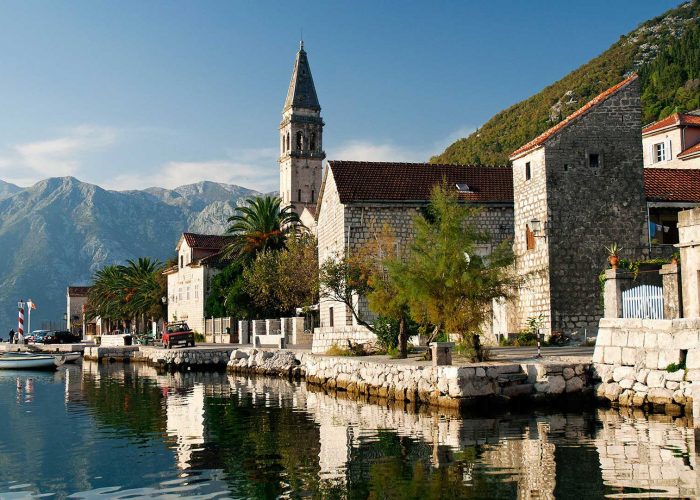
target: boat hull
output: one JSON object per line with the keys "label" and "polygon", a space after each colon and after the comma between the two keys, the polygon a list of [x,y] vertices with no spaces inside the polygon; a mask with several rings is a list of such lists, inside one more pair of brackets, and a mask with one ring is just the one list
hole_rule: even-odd
{"label": "boat hull", "polygon": [[31,370],[38,370],[42,369],[49,370],[54,370],[65,362],[63,359],[57,359],[52,356],[38,356],[34,357],[24,356],[15,356],[9,357],[5,356],[5,357],[0,358],[0,369],[5,370],[20,370],[24,369]]}

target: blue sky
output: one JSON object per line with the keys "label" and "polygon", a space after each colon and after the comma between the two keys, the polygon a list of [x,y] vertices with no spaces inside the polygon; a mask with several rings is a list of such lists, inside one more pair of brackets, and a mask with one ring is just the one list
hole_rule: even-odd
{"label": "blue sky", "polygon": [[0,111],[0,179],[24,186],[50,176],[71,175],[112,189],[170,187],[206,179],[270,191],[277,188],[278,125],[302,28],[325,123],[324,144],[329,159],[424,161],[490,118],[496,112],[535,93],[598,54],[638,24],[678,5],[679,1],[589,0],[584,2],[466,1],[445,2],[353,1],[236,2],[232,1],[4,1],[0,6]]}

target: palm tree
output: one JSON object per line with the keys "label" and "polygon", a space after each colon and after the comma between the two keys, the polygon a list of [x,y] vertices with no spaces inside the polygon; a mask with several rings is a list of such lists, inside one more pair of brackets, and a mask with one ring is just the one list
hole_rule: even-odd
{"label": "palm tree", "polygon": [[284,247],[287,237],[297,231],[301,224],[298,214],[293,211],[292,207],[281,208],[281,199],[277,197],[263,196],[246,200],[246,205],[236,208],[236,213],[227,220],[232,223],[226,232],[235,238],[227,247],[225,251],[227,256],[239,259],[252,259],[260,252],[264,250],[278,250]]}
{"label": "palm tree", "polygon": [[156,319],[163,316],[161,298],[167,294],[167,286],[165,278],[162,274],[163,267],[160,262],[146,258],[140,258],[136,261],[129,260],[126,265],[109,265],[95,272],[92,285],[88,297],[88,312],[89,318],[99,316],[109,321],[129,321],[140,317],[143,322],[146,316]]}

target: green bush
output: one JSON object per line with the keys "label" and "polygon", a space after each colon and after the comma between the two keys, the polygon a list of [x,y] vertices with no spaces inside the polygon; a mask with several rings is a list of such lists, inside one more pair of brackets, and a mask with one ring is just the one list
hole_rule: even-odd
{"label": "green bush", "polygon": [[397,321],[381,316],[374,322],[374,332],[377,337],[377,341],[380,347],[388,353],[392,349],[396,348],[398,345],[399,325]]}
{"label": "green bush", "polygon": [[686,368],[685,362],[680,362],[682,363],[672,363],[667,366],[666,371],[670,373],[672,373]]}

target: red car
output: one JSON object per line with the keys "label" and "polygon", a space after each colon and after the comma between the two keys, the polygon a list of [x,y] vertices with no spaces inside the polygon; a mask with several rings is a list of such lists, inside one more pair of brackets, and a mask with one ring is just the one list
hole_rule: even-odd
{"label": "red car", "polygon": [[194,332],[189,327],[186,322],[175,322],[166,325],[161,339],[163,347],[167,349],[175,346],[194,347],[195,343]]}

